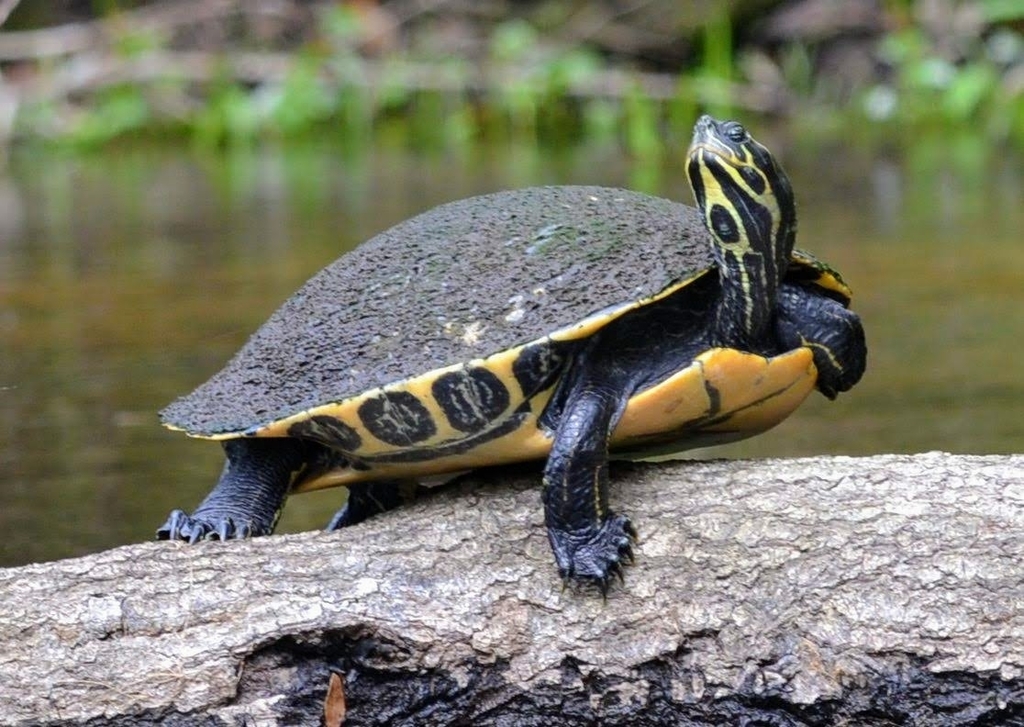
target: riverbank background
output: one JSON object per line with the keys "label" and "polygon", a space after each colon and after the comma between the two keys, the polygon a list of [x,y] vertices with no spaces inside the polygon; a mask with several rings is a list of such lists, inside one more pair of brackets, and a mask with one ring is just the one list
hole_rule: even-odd
{"label": "riverbank background", "polygon": [[698,2],[662,0],[570,2],[547,0],[352,0],[345,2],[186,0],[155,2],[8,2],[10,13],[0,35],[0,66],[4,78],[0,112],[2,138],[93,146],[130,139],[184,138],[204,144],[228,144],[329,133],[353,145],[376,136],[415,145],[459,145],[510,137],[552,144],[614,135],[629,153],[647,157],[683,139],[698,108],[721,114],[755,113],[786,120],[808,133],[875,139],[947,133],[965,123],[989,140],[1024,144],[1024,4],[1018,0],[829,0]]}

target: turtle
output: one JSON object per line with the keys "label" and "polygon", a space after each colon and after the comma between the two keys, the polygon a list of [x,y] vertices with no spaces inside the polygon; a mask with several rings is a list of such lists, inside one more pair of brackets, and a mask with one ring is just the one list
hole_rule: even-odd
{"label": "turtle", "polygon": [[699,117],[685,163],[697,207],[628,190],[590,186],[546,186],[499,192],[443,204],[380,233],[320,271],[287,300],[216,375],[160,412],[164,426],[198,438],[221,441],[227,459],[216,486],[191,514],[175,509],[156,535],[171,540],[235,539],[271,534],[288,495],[337,485],[348,488],[348,499],[327,526],[336,531],[404,503],[431,477],[524,460],[543,460],[542,494],[546,531],[563,582],[596,585],[603,593],[633,558],[637,532],[628,517],[608,505],[608,458],[669,452],[741,439],[763,432],[789,416],[815,388],[829,399],[857,384],[866,367],[866,343],[860,319],[849,307],[852,292],[837,271],[795,246],[796,212],[791,184],[778,162],[739,122]]}

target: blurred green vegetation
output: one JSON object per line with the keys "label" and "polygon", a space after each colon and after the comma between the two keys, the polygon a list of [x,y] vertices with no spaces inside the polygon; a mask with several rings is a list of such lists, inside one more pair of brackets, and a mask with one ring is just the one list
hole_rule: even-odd
{"label": "blurred green vegetation", "polygon": [[[960,26],[951,22],[943,36],[937,37],[918,25],[909,23],[886,34],[878,44],[878,56],[892,69],[890,78],[865,90],[861,97],[861,113],[887,131],[900,129],[913,134],[969,129],[975,135],[998,141],[1007,140],[1024,147],[1024,37],[1019,29],[1024,17],[1024,0],[981,0],[968,4],[972,17]],[[912,2],[905,0],[901,4],[909,11]]]}
{"label": "blurred green vegetation", "polygon": [[[92,148],[127,139],[187,139],[204,146],[237,146],[267,140],[333,135],[340,143],[359,147],[372,138],[415,147],[455,147],[504,139],[554,145],[580,140],[617,142],[639,159],[654,159],[675,143],[684,143],[697,112],[743,117],[762,112],[788,118],[797,132],[852,139],[898,140],[963,135],[1024,148],[1024,0],[981,0],[939,3],[950,17],[921,24],[921,0],[890,0],[884,7],[889,26],[870,42],[877,72],[842,98],[830,92],[837,80],[816,68],[814,43],[785,42],[752,51],[736,42],[740,28],[726,10],[715,11],[698,29],[691,62],[671,73],[630,70],[592,47],[551,44],[538,29],[520,17],[496,24],[490,36],[484,63],[406,48],[369,58],[358,49],[368,21],[359,4],[336,3],[319,12],[314,37],[289,55],[280,72],[255,81],[237,72],[229,50],[212,76],[198,79],[175,70],[173,63],[146,78],[99,85],[70,105],[64,97],[29,98],[18,110],[11,132],[15,138]],[[145,61],[158,65],[168,40],[144,29],[119,35],[110,51],[126,62]],[[750,76],[752,61],[769,65],[774,87]]]}

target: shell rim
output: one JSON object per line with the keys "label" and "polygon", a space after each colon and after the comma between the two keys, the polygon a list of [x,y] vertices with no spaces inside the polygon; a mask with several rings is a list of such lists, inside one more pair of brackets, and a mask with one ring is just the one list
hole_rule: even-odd
{"label": "shell rim", "polygon": [[[245,428],[219,432],[193,432],[186,427],[163,421],[161,425],[172,431],[182,432],[192,438],[214,441],[223,441],[240,438],[268,436],[287,437],[283,434],[270,435],[262,433],[292,420],[301,421],[315,415],[315,411],[322,408],[341,405],[361,397],[406,390],[411,382],[427,377],[434,377],[469,366],[487,366],[491,359],[552,341],[561,342],[581,339],[621,316],[645,306],[653,304],[683,289],[713,271],[715,267],[707,267],[688,277],[674,281],[655,294],[599,310],[574,323],[556,330],[544,336],[476,358],[433,369],[337,400],[323,401],[308,409],[303,409]],[[813,277],[805,281],[842,298],[848,303],[853,293],[838,272],[806,251],[796,249],[791,256],[791,264],[816,273]]]}

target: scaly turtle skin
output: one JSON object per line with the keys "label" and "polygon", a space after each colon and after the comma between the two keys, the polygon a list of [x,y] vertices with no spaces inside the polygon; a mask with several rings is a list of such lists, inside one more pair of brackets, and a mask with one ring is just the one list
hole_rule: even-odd
{"label": "scaly turtle skin", "polygon": [[608,450],[635,453],[670,451],[740,439],[762,432],[787,417],[815,387],[831,399],[857,383],[865,368],[866,350],[859,318],[847,309],[851,293],[837,273],[805,252],[794,251],[795,205],[788,179],[770,154],[737,124],[704,117],[696,123],[687,169],[699,209],[623,190],[589,187],[543,187],[482,196],[443,205],[380,234],[315,275],[258,330],[221,372],[162,412],[163,424],[196,437],[222,441],[228,460],[215,488],[191,515],[175,510],[157,537],[190,541],[247,537],[272,533],[287,494],[340,485],[349,488],[349,499],[328,528],[348,526],[401,503],[411,479],[492,464],[545,458],[543,500],[549,538],[562,578],[595,583],[604,591],[632,554],[633,526],[607,506]]}

